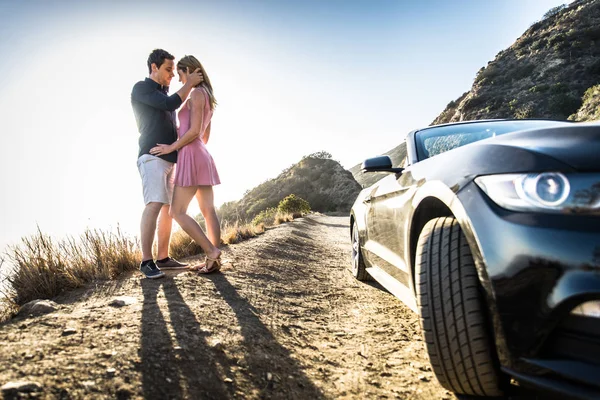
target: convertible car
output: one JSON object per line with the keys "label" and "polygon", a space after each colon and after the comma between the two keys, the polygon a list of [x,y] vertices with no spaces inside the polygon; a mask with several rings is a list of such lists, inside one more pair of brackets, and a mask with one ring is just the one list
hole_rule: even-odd
{"label": "convertible car", "polygon": [[359,280],[374,279],[418,314],[433,371],[442,386],[458,394],[485,396],[499,396],[506,392],[511,377],[520,384],[548,390],[562,397],[600,399],[600,124],[542,120],[487,120],[438,125],[410,132],[401,146],[406,155],[399,165],[393,165],[388,155],[371,158],[362,163],[362,172],[388,174],[371,186],[362,190],[351,209],[352,273]]}

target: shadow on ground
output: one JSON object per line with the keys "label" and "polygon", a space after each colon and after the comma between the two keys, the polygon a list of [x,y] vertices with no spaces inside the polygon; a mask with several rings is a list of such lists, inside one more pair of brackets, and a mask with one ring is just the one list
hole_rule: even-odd
{"label": "shadow on ground", "polygon": [[[141,343],[139,369],[142,375],[142,388],[144,399],[218,399],[248,396],[254,398],[321,399],[325,396],[304,373],[300,364],[292,358],[289,351],[279,344],[268,328],[259,319],[257,310],[242,297],[223,274],[207,276],[236,317],[230,323],[239,325],[242,336],[243,355],[241,360],[222,347],[211,345],[208,340],[209,332],[203,329],[202,324],[183,298],[175,280],[169,278],[158,281],[141,280],[144,299],[142,314]],[[162,288],[166,300],[170,321],[164,317],[157,300]],[[253,393],[248,393],[248,385],[254,388]]]}

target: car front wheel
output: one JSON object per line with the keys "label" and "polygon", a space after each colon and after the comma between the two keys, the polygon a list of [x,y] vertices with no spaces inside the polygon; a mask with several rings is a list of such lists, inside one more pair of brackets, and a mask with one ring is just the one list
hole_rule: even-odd
{"label": "car front wheel", "polygon": [[416,258],[416,280],[417,302],[421,318],[422,331],[433,370],[440,384],[454,393],[483,396],[502,396],[504,380],[495,357],[495,346],[488,328],[486,308],[481,292],[477,273],[468,243],[456,219],[451,217],[441,217],[429,221],[422,230],[419,239]]}

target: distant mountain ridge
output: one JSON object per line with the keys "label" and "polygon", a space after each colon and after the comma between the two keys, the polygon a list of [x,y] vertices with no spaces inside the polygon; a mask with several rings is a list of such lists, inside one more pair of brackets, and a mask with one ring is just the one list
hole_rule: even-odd
{"label": "distant mountain ridge", "polygon": [[[582,121],[600,120],[600,0],[576,0],[568,5],[558,6],[548,11],[542,20],[534,23],[508,48],[499,52],[495,58],[479,70],[470,90],[448,104],[431,125],[469,120],[504,118],[514,119],[534,118]],[[386,174],[362,174],[358,163],[350,169],[355,179],[364,187],[370,186]],[[407,151],[400,145],[383,154],[389,154],[395,167],[401,162]]]}
{"label": "distant mountain ridge", "polygon": [[325,152],[318,152],[305,157],[297,163],[281,172],[276,178],[268,180],[245,193],[241,200],[225,203],[218,209],[222,220],[232,223],[236,221],[249,221],[262,211],[272,207],[276,207],[282,199],[291,194],[298,196],[307,201],[313,211],[326,212],[336,211],[343,212],[348,212],[361,189],[350,171],[345,170],[339,162],[332,159],[330,154]]}

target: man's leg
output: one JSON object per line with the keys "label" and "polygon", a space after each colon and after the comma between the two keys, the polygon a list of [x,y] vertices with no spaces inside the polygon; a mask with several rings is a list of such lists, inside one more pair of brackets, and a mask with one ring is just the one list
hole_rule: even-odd
{"label": "man's leg", "polygon": [[142,261],[153,260],[152,249],[156,230],[157,220],[163,204],[155,202],[152,202],[147,204],[142,214],[140,227],[141,235],[142,257]]}
{"label": "man's leg", "polygon": [[[164,204],[161,210],[158,223],[158,251],[156,265],[162,270],[170,270],[187,269],[188,264],[182,263],[174,259],[169,257],[169,251],[172,228],[172,218],[170,214],[170,208],[169,204]],[[175,172],[175,167],[171,167],[165,177],[165,188],[167,191],[168,200],[171,201],[173,197],[174,178]]]}
{"label": "man's leg", "polygon": [[158,217],[158,248],[157,259],[161,260],[169,257],[169,249],[172,227],[172,217],[169,215],[170,207],[168,204],[164,204],[160,210],[160,213]]}

